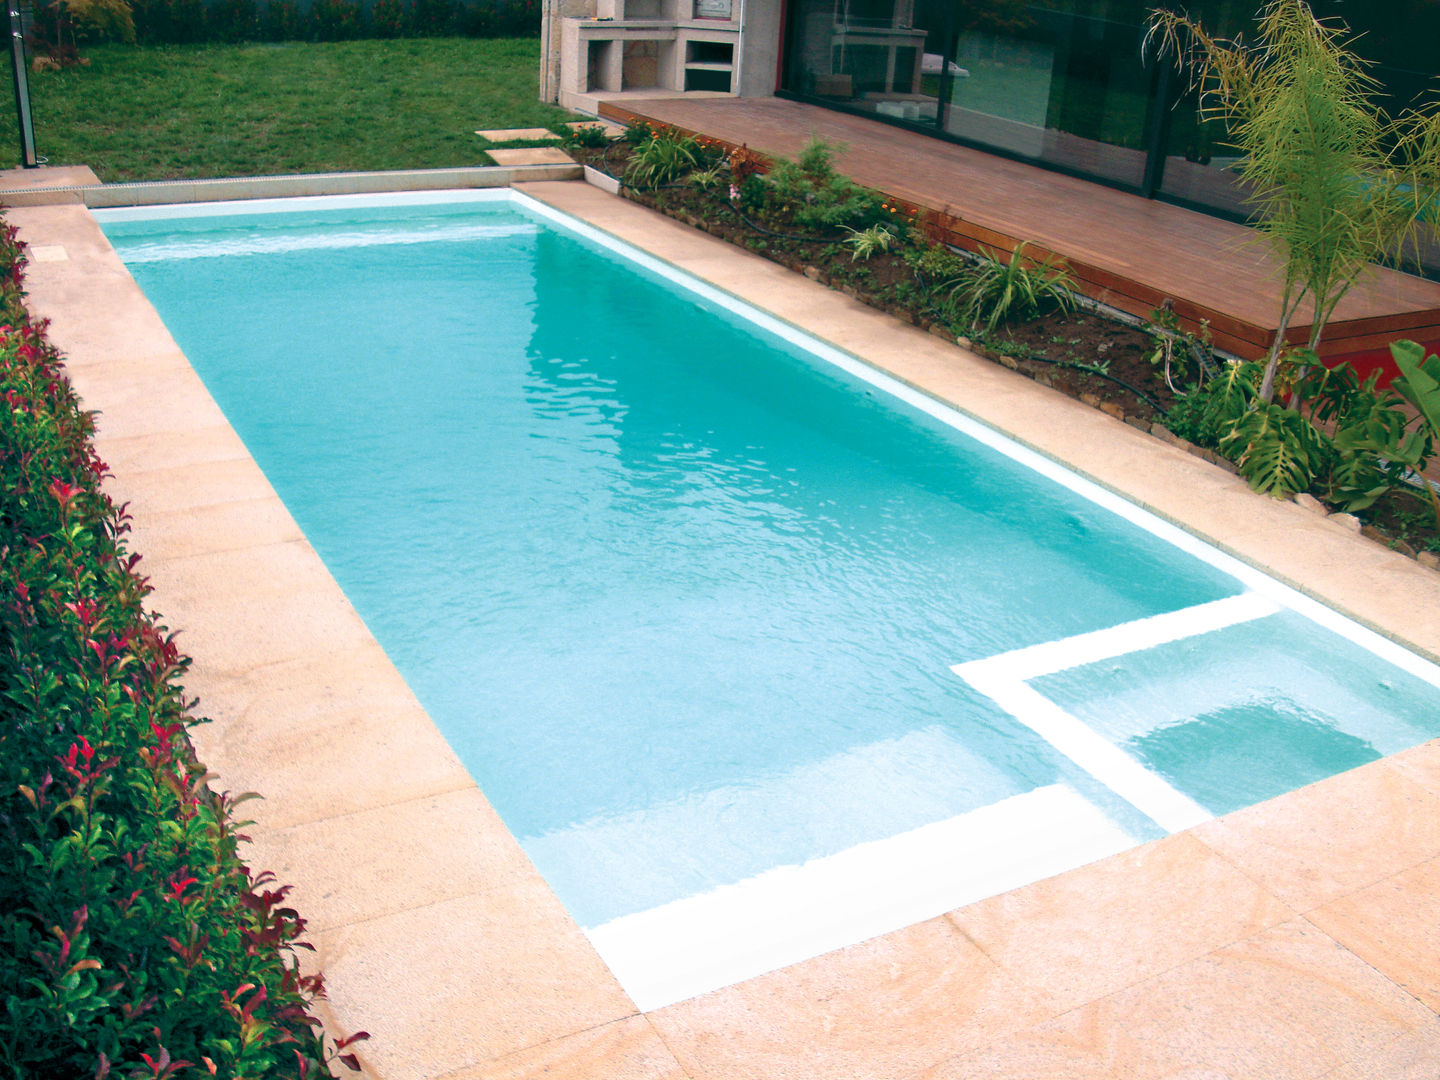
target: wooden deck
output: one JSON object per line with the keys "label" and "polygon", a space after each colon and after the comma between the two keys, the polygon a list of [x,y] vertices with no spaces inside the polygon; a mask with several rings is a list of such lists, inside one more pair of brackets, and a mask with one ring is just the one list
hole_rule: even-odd
{"label": "wooden deck", "polygon": [[[1066,261],[1088,295],[1135,315],[1145,316],[1167,299],[1190,329],[1207,319],[1217,346],[1245,357],[1263,356],[1278,323],[1280,279],[1276,265],[1251,228],[844,113],[780,99],[613,99],[600,104],[601,116],[623,122],[642,118],[769,154],[794,155],[814,136],[846,145],[837,165],[853,179],[921,210],[936,237],[971,250],[983,245],[1008,252],[1024,241],[1029,253],[1058,255]],[[1440,283],[1379,267],[1350,290],[1328,326],[1320,352],[1330,358],[1382,350],[1394,338],[1410,337],[1433,346],[1440,342]],[[1308,336],[1308,314],[1291,328],[1290,339],[1303,342]]]}

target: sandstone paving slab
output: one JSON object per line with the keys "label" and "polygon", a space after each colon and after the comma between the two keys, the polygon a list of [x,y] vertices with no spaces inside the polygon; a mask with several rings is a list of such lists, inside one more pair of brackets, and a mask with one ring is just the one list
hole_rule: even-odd
{"label": "sandstone paving slab", "polygon": [[438,1077],[636,1014],[634,1007],[549,888],[540,886],[495,889],[336,928],[316,936],[313,961],[332,983],[346,987],[343,998],[332,998],[329,1008],[341,1030],[368,1030],[373,1037],[359,1049],[361,1060],[379,1077]]}
{"label": "sandstone paving slab", "polygon": [[0,191],[42,190],[47,188],[98,185],[100,180],[89,166],[81,165],[57,166],[46,165],[36,168],[16,168],[0,170]]}
{"label": "sandstone paving slab", "polygon": [[[1310,911],[1308,920],[1432,1009],[1440,1012],[1440,919],[1436,918],[1436,898],[1440,896],[1440,859],[1433,859]],[[1434,1059],[1436,1074],[1440,1076],[1440,1054]]]}
{"label": "sandstone paving slab", "polygon": [[[527,892],[544,887],[543,879],[478,788],[472,787],[334,816],[257,834],[250,850],[256,863],[274,871],[281,880],[298,882],[290,898],[305,913],[311,934],[490,889],[523,887]],[[333,860],[347,867],[348,873],[315,881],[305,870],[319,860]]]}
{"label": "sandstone paving slab", "polygon": [[1423,786],[1432,793],[1440,795],[1440,739],[1436,739],[1390,756],[1387,760],[1388,765],[1409,779]]}
{"label": "sandstone paving slab", "polygon": [[149,359],[111,362],[100,368],[71,370],[71,379],[84,407],[98,411],[96,422],[97,437],[121,438],[147,434],[160,434],[178,438],[187,432],[209,428],[225,422],[224,415],[199,380],[178,363],[155,364]]}
{"label": "sandstone paving slab", "polygon": [[992,960],[1023,985],[1048,993],[1065,1008],[1092,1001],[1294,917],[1290,909],[1189,834],[1179,834],[950,912],[949,919]]}
{"label": "sandstone paving slab", "polygon": [[1376,1048],[1324,1075],[1323,1080],[1433,1080],[1440,1072],[1440,1019],[1420,1030],[1406,1033],[1384,1047]]}
{"label": "sandstone paving slab", "polygon": [[[262,793],[263,799],[245,804],[245,815],[271,830],[474,787],[474,782],[377,643],[372,640],[346,650],[318,651],[296,660],[227,676],[200,662],[187,674],[186,691],[199,697],[198,715],[212,719],[191,731],[203,760],[220,775],[216,788]],[[330,876],[329,862],[315,861],[296,879],[324,881]],[[347,873],[342,864],[332,872]]]}
{"label": "sandstone paving slab", "polygon": [[215,424],[186,430],[177,438],[164,431],[124,436],[97,432],[94,441],[98,452],[114,473],[115,478],[107,482],[107,490],[114,489],[116,485],[133,483],[137,475],[153,471],[223,462],[242,462],[258,472],[243,443],[226,421]]}
{"label": "sandstone paving slab", "polygon": [[254,546],[303,541],[304,535],[277,496],[198,505],[191,509],[179,509],[165,512],[139,511],[132,526],[131,547],[155,560],[221,553]]}
{"label": "sandstone paving slab", "polygon": [[156,561],[150,568],[154,587],[153,604],[173,626],[186,627],[186,648],[207,658],[207,669],[234,674],[304,656],[321,644],[326,652],[373,641],[362,620],[340,591],[312,547],[304,540]]}
{"label": "sandstone paving slab", "polygon": [[251,503],[276,497],[273,488],[257,465],[244,454],[243,444],[235,446],[235,455],[192,461],[179,465],[146,469],[128,468],[106,481],[106,489],[114,498],[133,502],[147,514],[158,516],[180,511],[234,503]]}
{"label": "sandstone paving slab", "polygon": [[560,136],[546,128],[532,127],[513,129],[479,129],[473,133],[491,142],[518,141],[559,140]]}
{"label": "sandstone paving slab", "polygon": [[686,1075],[645,1017],[637,1015],[558,1039],[479,1065],[447,1074],[439,1080],[599,1080],[686,1080]]}
{"label": "sandstone paving slab", "polygon": [[1319,1077],[1349,1062],[1381,1053],[1399,1037],[1430,1032],[1437,1022],[1433,1013],[1388,979],[1306,921],[1297,919],[1226,947],[1111,996],[1115,1018],[1165,1075],[1298,1078]]}
{"label": "sandstone paving slab", "polygon": [[646,1015],[694,1080],[777,1080],[805,1077],[845,1080],[879,1077],[905,1077],[1058,1013],[1056,1002],[1022,985],[999,968],[942,916]]}
{"label": "sandstone paving slab", "polygon": [[563,150],[557,147],[538,147],[534,148],[496,148],[488,149],[484,152],[494,160],[497,165],[514,166],[556,164],[574,164],[573,159]]}
{"label": "sandstone paving slab", "polygon": [[129,357],[153,347],[173,345],[159,317],[104,236],[92,215],[84,207],[67,205],[7,208],[6,216],[27,243],[64,247],[66,260],[29,264],[26,273],[30,307],[37,315],[55,318],[51,334],[52,341],[69,355],[76,367]]}
{"label": "sandstone paving slab", "polygon": [[1111,1002],[1095,1001],[993,1043],[977,1053],[950,1059],[921,1074],[916,1080],[1159,1080],[1171,1077],[1121,1025]]}
{"label": "sandstone paving slab", "polygon": [[1302,913],[1356,891],[1440,855],[1440,797],[1401,774],[1382,760],[1329,778],[1199,826],[1194,835],[1294,909]]}

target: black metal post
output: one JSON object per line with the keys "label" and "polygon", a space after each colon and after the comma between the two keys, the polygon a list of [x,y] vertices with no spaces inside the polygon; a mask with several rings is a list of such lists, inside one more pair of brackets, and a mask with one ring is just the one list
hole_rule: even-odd
{"label": "black metal post", "polygon": [[25,51],[18,0],[6,0],[11,37],[12,70],[23,164],[25,168],[36,168],[38,164],[35,148],[33,124],[29,94]]}

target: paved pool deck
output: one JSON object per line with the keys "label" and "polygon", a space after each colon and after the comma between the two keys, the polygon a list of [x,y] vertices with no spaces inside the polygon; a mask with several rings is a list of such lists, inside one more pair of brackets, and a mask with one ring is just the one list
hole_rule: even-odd
{"label": "paved pool deck", "polygon": [[[292,882],[331,992],[322,1012],[335,1031],[370,1030],[359,1054],[372,1078],[642,1080],[957,1080],[961,1078],[1306,1078],[1407,1080],[1440,1076],[1440,742],[1424,745],[1170,837],[899,931],[647,1014],[637,1011],[468,776],[303,536],[83,206],[56,204],[7,211],[36,254],[28,273],[31,307],[47,318],[86,406],[100,410],[97,447],[116,474],[109,488],[134,514],[134,545],[155,585],[154,601],[195,661],[186,685],[211,721],[194,732],[200,754],[230,791],[260,790],[250,862]],[[526,184],[522,189],[869,360],[1433,658],[1440,655],[1440,575],[1297,506],[1256,497],[1231,475],[1112,418],[758,258],[583,183]]]}

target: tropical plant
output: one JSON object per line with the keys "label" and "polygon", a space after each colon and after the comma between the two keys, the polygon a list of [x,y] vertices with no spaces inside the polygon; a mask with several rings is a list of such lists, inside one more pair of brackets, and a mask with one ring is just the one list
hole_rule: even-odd
{"label": "tropical plant", "polygon": [[1363,61],[1348,49],[1344,26],[1317,20],[1303,0],[1271,0],[1261,9],[1255,45],[1215,38],[1194,20],[1165,10],[1153,13],[1147,43],[1191,66],[1203,116],[1224,122],[1232,145],[1243,155],[1238,166],[1260,231],[1278,258],[1283,272],[1281,312],[1257,400],[1267,404],[1274,395],[1275,374],[1291,322],[1307,301],[1314,308],[1308,344],[1313,351],[1338,303],[1373,261],[1392,255],[1414,235],[1440,169],[1440,145],[1432,112],[1409,112],[1391,121],[1372,102],[1379,85],[1365,70]]}
{"label": "tropical plant", "polygon": [[[1428,432],[1433,446],[1440,446],[1440,357],[1433,354],[1426,356],[1425,349],[1414,341],[1402,340],[1390,344],[1391,353],[1403,376],[1394,380],[1392,386],[1418,413]],[[1433,509],[1436,527],[1440,530],[1440,500],[1433,485],[1422,477],[1421,482]]]}
{"label": "tropical plant", "polygon": [[959,318],[976,330],[983,323],[986,333],[992,333],[1001,321],[1034,317],[1047,309],[1070,311],[1074,305],[1075,280],[1053,255],[1037,262],[1023,255],[1027,244],[1022,242],[1005,261],[993,250],[983,249],[975,263],[965,269],[957,279],[948,284],[950,301]]}
{"label": "tropical plant", "polygon": [[686,173],[704,163],[704,151],[695,137],[683,136],[673,132],[660,132],[638,145],[632,153],[624,174],[625,184],[638,189],[651,189],[673,182]]}
{"label": "tropical plant", "polygon": [[868,260],[878,254],[890,251],[900,240],[900,236],[887,224],[876,224],[862,230],[846,228],[851,235],[844,242],[852,248],[851,261]]}
{"label": "tropical plant", "polygon": [[1378,372],[1362,381],[1347,363],[1328,368],[1303,350],[1287,375],[1296,373],[1295,396],[1306,404],[1304,412],[1258,398],[1264,374],[1264,364],[1253,362],[1226,364],[1220,373],[1179,400],[1166,416],[1167,427],[1183,437],[1218,450],[1235,461],[1240,473],[1254,489],[1280,497],[1314,489],[1330,504],[1348,512],[1364,511],[1385,495],[1403,487],[1409,474],[1424,467],[1435,445],[1431,432],[1412,426],[1412,417],[1403,409],[1401,396],[1378,389]]}

